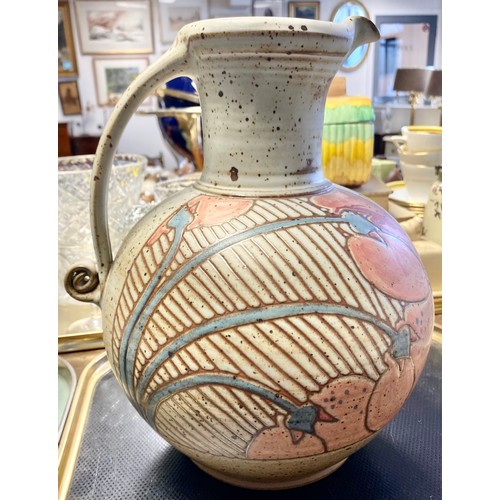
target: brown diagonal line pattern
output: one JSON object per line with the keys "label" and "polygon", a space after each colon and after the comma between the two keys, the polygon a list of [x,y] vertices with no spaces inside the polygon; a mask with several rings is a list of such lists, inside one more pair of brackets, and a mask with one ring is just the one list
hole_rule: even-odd
{"label": "brown diagonal line pattern", "polygon": [[[255,260],[255,252],[249,251],[244,244],[238,244],[225,250],[214,259],[222,259],[226,268],[224,272],[219,267],[219,275],[229,274],[234,277],[238,277],[238,270],[244,267],[245,280],[240,279],[241,286],[248,290],[256,290],[259,286],[267,292],[253,297],[254,303],[245,303],[246,307],[251,306],[255,307],[261,305],[263,299],[267,304],[276,303],[276,290],[282,290],[276,281],[271,280],[269,272],[261,270]],[[188,330],[194,323],[199,324],[204,318],[199,313],[204,309],[196,309],[188,302],[187,297],[198,296],[200,302],[208,311],[210,307],[208,302],[194,288],[189,286],[188,279],[172,290],[170,297],[165,299],[163,303],[168,314],[172,315],[177,311],[182,315],[185,326]],[[328,277],[318,269],[319,267],[309,252],[304,259],[305,253],[295,249],[295,242],[303,237],[303,231],[297,231],[291,236],[283,230],[275,235],[285,243],[293,256],[291,260],[302,259],[303,265],[294,274],[306,273],[302,280],[310,279],[309,290],[321,279],[326,285],[317,284],[323,298],[332,298],[324,295],[329,291],[328,284]],[[137,360],[139,364],[138,376],[145,365],[154,355],[150,350],[150,346],[145,345],[139,348]],[[331,257],[323,253],[324,258],[338,263],[332,248]],[[215,316],[215,311],[211,310],[209,315],[205,314],[204,319]],[[235,278],[227,280],[234,283]],[[304,231],[309,231],[310,228],[305,227]],[[318,295],[317,289],[312,295]],[[238,295],[242,299],[241,291]],[[265,237],[260,237],[262,241]],[[213,263],[213,259],[209,259]]]}
{"label": "brown diagonal line pattern", "polygon": [[[307,320],[308,316],[289,318],[288,322],[295,328],[295,332],[302,332],[303,336],[307,338],[310,343],[317,346],[322,345],[324,350],[322,354],[327,360],[325,368],[331,379],[335,378],[335,371],[340,375],[347,375],[357,368],[357,364],[353,363],[349,363],[348,357],[350,356],[348,348],[342,339],[338,339],[333,333],[326,335]],[[339,346],[338,340],[342,341]]]}
{"label": "brown diagonal line pattern", "polygon": [[[330,236],[330,238],[324,238],[339,257],[341,263],[349,269],[349,273],[356,281],[371,300],[372,304],[376,311],[376,314],[382,319],[387,320],[396,313],[395,306],[395,301],[386,301],[389,310],[381,304],[383,294],[374,289],[364,277],[361,272],[353,262],[345,248],[346,237],[341,235],[341,233],[335,225],[328,223],[321,226]],[[318,232],[318,228],[314,229]],[[363,293],[361,291],[357,293]]]}
{"label": "brown diagonal line pattern", "polygon": [[[197,343],[203,351],[207,340],[216,346],[218,358],[222,352],[225,358],[213,360],[220,372],[227,372],[231,374],[242,374],[251,379],[257,380],[262,384],[275,390],[279,390],[279,387],[268,374],[260,370],[257,364],[257,360],[248,349],[241,348],[242,343],[239,337],[236,341],[237,332],[231,329],[227,331],[213,334],[211,336],[200,339]],[[149,396],[160,388],[156,384],[151,382],[146,391],[146,395]],[[177,356],[174,356],[162,365],[167,366],[171,363],[175,363]],[[163,386],[170,382],[172,379],[164,380]],[[185,372],[180,370],[181,377]]]}
{"label": "brown diagonal line pattern", "polygon": [[[231,456],[243,458],[249,442],[253,439],[254,435],[265,427],[276,425],[276,417],[279,412],[274,408],[269,407],[265,412],[256,402],[257,398],[250,398],[243,392],[233,388],[217,387],[202,387],[171,396],[169,405],[162,411],[157,412],[155,423],[159,431],[163,433],[173,441],[178,442],[189,448],[216,455]],[[186,432],[186,427],[194,430],[194,424],[201,434],[195,435]]]}
{"label": "brown diagonal line pattern", "polygon": [[[212,334],[195,342],[203,352],[207,353],[206,342],[213,342],[226,357],[226,364],[214,362],[218,371],[237,373],[241,369],[245,378],[274,391],[279,390],[289,395],[294,401],[306,402],[311,394],[318,392],[325,383],[339,376],[353,373],[366,376],[375,381],[387,369],[383,358],[390,344],[382,338],[384,334],[374,328],[369,331],[367,325],[360,321],[350,318],[333,317],[324,315],[318,316],[309,314],[304,316],[263,322],[257,325],[250,325]],[[179,357],[184,361],[184,365],[177,365],[180,379],[189,372],[186,369],[185,347],[163,364],[166,369],[161,383],[151,382],[146,390],[147,398],[173,380],[168,366],[172,363],[180,363]],[[205,371],[192,359],[191,373]],[[293,343],[293,352],[297,352],[301,362],[292,356],[289,348],[281,347]],[[358,337],[366,337],[370,347],[366,347]],[[310,353],[305,347],[313,347]],[[359,329],[355,333],[352,327]]]}
{"label": "brown diagonal line pattern", "polygon": [[304,232],[316,245],[323,258],[335,271],[335,287],[340,290],[335,295],[339,297],[338,301],[342,300],[347,304],[357,308],[362,304],[368,305],[367,312],[374,314],[375,309],[364,289],[363,284],[368,289],[370,288],[366,283],[361,284],[361,280],[356,274],[356,269],[348,266],[349,258],[342,248],[337,245],[334,239],[325,236],[328,234],[326,224],[319,226],[315,225],[310,227],[304,227]]}
{"label": "brown diagonal line pattern", "polygon": [[[363,342],[359,334],[354,332],[354,328],[359,327],[359,321],[353,320],[352,322],[350,318],[340,317],[338,318],[344,327],[342,332],[346,332],[346,337],[349,336],[349,344],[356,347],[350,347],[353,352],[357,353],[358,359],[368,377],[373,380],[378,380],[380,373],[377,368],[376,363],[373,361],[372,356]],[[384,365],[384,372],[385,370],[385,363]],[[377,354],[375,350],[374,354]]]}
{"label": "brown diagonal line pattern", "polygon": [[298,213],[298,216],[322,215],[326,213],[326,209],[317,206],[311,203],[309,199],[305,198],[293,198],[295,199],[280,198],[275,201],[276,206],[282,208],[284,212],[290,209]]}
{"label": "brown diagonal line pattern", "polygon": [[[169,277],[187,259],[210,244],[226,236],[227,232],[216,226],[209,228],[196,228],[192,231],[186,231],[180,249],[170,267],[165,274],[165,278]],[[266,222],[264,206],[270,212],[281,216],[284,220],[290,217],[287,213],[288,207],[295,205],[299,208],[298,212],[293,211],[292,215],[296,213],[312,212],[303,208],[306,199],[295,202],[291,200],[284,204],[280,201],[262,201],[263,207],[256,206],[259,213],[249,211],[236,222],[240,230],[253,227],[258,223]],[[149,283],[152,274],[162,260],[174,238],[174,231],[170,230],[166,233],[162,233],[159,237],[151,246],[145,246],[139,254],[139,259],[146,262],[150,273],[146,283]],[[128,318],[128,313],[132,310],[136,303],[138,296],[144,289],[141,282],[144,281],[143,267],[140,262],[135,262],[126,281],[122,295],[126,299],[127,307],[124,316]],[[115,351],[120,342],[123,326],[117,326],[115,322],[113,329],[113,334],[118,340],[115,344]],[[277,205],[283,206],[285,210],[278,210]],[[114,353],[115,360],[119,354]],[[139,282],[137,277],[141,277]],[[271,218],[275,218],[274,214]]]}
{"label": "brown diagonal line pattern", "polygon": [[323,301],[328,299],[328,295],[327,291],[318,278],[319,276],[323,281],[327,280],[323,273],[318,267],[310,253],[307,249],[298,245],[295,238],[302,233],[294,231],[295,227],[290,230],[285,230],[277,231],[275,234],[286,247],[295,264],[294,268],[296,274],[301,274],[305,273],[308,277],[304,281],[309,289],[314,288],[313,297],[317,300]]}
{"label": "brown diagonal line pattern", "polygon": [[307,369],[316,380],[321,381],[336,377],[340,372],[333,362],[329,353],[321,350],[302,329],[298,329],[288,318],[274,320],[274,326],[284,338],[288,339],[294,346],[296,350],[300,350],[298,356],[303,367]]}

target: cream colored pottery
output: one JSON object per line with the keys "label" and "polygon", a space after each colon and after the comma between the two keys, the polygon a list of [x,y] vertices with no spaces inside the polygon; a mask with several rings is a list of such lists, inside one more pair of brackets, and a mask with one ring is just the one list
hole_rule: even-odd
{"label": "cream colored pottery", "polygon": [[400,163],[400,167],[402,175],[408,195],[408,201],[416,203],[425,203],[428,201],[431,188],[434,182],[438,180],[438,175],[435,166],[414,164],[401,161]]}
{"label": "cream colored pottery", "polygon": [[[325,101],[330,82],[347,55],[360,45],[379,39],[377,28],[366,18],[350,18],[341,24],[295,18],[247,17],[196,22],[181,29],[172,48],[134,80],[114,109],[97,149],[91,204],[97,271],[77,267],[68,276],[68,288],[75,297],[96,302],[102,307],[105,346],[113,371],[133,405],[157,432],[209,474],[234,485],[265,489],[286,489],[316,481],[338,468],[350,455],[370,441],[396,415],[418,381],[428,353],[433,325],[433,297],[426,272],[413,244],[397,222],[377,204],[347,188],[335,185],[324,178],[321,161],[321,143]],[[178,75],[192,76],[199,92],[203,117],[204,166],[198,181],[160,202],[135,225],[114,257],[110,248],[104,208],[111,161],[127,122],[150,92]]]}
{"label": "cream colored pottery", "polygon": [[398,153],[400,161],[409,164],[425,165],[433,167],[437,166],[442,165],[442,151],[441,149],[433,151],[427,151],[409,152],[404,145],[399,149],[399,153]]}
{"label": "cream colored pottery", "polygon": [[424,209],[423,221],[424,233],[425,239],[432,241],[442,246],[442,182],[439,177],[431,186],[427,202]]}

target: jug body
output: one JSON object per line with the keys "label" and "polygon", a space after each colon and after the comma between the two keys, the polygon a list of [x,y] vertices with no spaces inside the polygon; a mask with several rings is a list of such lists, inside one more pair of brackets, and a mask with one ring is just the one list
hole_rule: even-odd
{"label": "jug body", "polygon": [[[321,163],[323,112],[328,87],[342,61],[357,45],[378,39],[373,23],[359,17],[338,25],[302,19],[278,18],[248,18],[197,22],[182,29],[170,53],[137,78],[117,105],[100,142],[94,167],[93,218],[99,287],[81,292],[82,299],[98,301],[102,308],[105,345],[111,367],[134,407],[164,438],[211,475],[229,483],[250,488],[283,489],[310,483],[334,471],[354,452],[370,441],[397,413],[419,379],[429,349],[433,322],[433,298],[426,272],[413,245],[398,223],[380,206],[346,188],[332,184],[323,175]],[[182,73],[196,80],[203,116],[204,167],[198,182],[166,199],[134,226],[114,259],[108,244],[103,207],[108,164],[130,114],[156,85]]]}
{"label": "jug body", "polygon": [[196,185],[173,195],[141,220],[117,254],[103,294],[103,318],[107,352],[117,378],[140,413],[165,439],[211,475],[234,485],[253,488],[280,489],[307,484],[333,472],[350,455],[370,441],[396,415],[417,382],[427,357],[433,324],[433,299],[425,270],[409,239],[399,226],[379,205],[340,186],[308,195],[275,197],[228,197],[202,192]]}

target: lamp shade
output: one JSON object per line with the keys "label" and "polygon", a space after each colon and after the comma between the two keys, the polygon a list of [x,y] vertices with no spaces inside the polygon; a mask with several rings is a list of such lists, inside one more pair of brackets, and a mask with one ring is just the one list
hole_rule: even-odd
{"label": "lamp shade", "polygon": [[432,70],[424,68],[399,68],[396,72],[393,89],[397,92],[423,92],[426,90],[432,71]]}
{"label": "lamp shade", "polygon": [[435,97],[442,96],[442,70],[433,70],[431,74],[425,90],[425,95]]}

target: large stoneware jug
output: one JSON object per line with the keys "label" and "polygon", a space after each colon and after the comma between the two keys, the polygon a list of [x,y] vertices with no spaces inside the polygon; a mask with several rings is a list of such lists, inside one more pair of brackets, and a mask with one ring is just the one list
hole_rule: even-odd
{"label": "large stoneware jug", "polygon": [[[375,436],[396,415],[417,382],[428,353],[433,322],[433,297],[426,272],[409,238],[394,219],[378,205],[352,191],[326,181],[322,169],[321,143],[325,100],[331,80],[347,55],[360,45],[379,39],[377,28],[366,18],[350,18],[341,24],[296,18],[248,17],[195,22],[180,29],[173,47],[133,81],[115,108],[101,137],[94,164],[91,215],[98,270],[76,265],[67,276],[67,288],[74,297],[101,305],[105,346],[112,369],[132,404],[157,432],[209,474],[231,484],[253,488],[282,489],[306,484],[328,475]],[[107,188],[113,156],[128,121],[144,99],[167,80],[183,75],[193,78],[199,92],[203,118],[204,165],[199,181],[161,202],[134,226],[114,257],[110,247],[106,208]]]}

